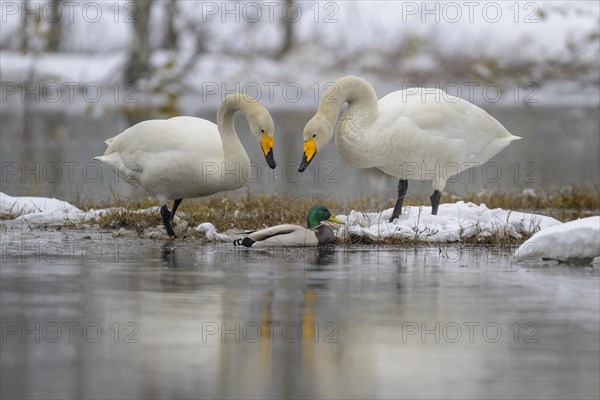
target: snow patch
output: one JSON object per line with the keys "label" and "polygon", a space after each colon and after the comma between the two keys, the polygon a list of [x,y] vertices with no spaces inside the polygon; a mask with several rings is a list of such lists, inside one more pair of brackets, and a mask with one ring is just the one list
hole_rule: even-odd
{"label": "snow patch", "polygon": [[199,224],[195,229],[193,230],[200,233],[204,233],[206,237],[209,241],[222,242],[229,242],[234,241],[232,237],[226,234],[218,233],[215,227],[212,223],[207,222]]}
{"label": "snow patch", "polygon": [[478,205],[461,201],[456,203],[439,205],[438,215],[431,215],[431,207],[405,207],[401,216],[392,222],[388,222],[394,209],[388,209],[381,212],[367,213],[352,210],[349,215],[341,215],[335,216],[347,224],[335,231],[338,238],[349,234],[368,237],[375,240],[394,238],[403,238],[434,242],[451,242],[463,240],[469,238],[486,238],[495,235],[518,238],[561,223],[553,218],[540,215],[500,209],[489,209],[484,204]]}
{"label": "snow patch", "polygon": [[16,216],[16,220],[45,224],[65,223],[66,221],[79,219],[84,212],[67,202],[52,198],[34,197],[13,197],[0,192],[0,214]]}
{"label": "snow patch", "polygon": [[26,214],[59,211],[66,212],[75,210],[80,211],[79,209],[67,202],[53,198],[33,197],[12,197],[0,192],[0,213],[12,214],[17,216]]}
{"label": "snow patch", "polygon": [[556,260],[565,262],[586,263],[591,263],[595,257],[600,257],[600,216],[581,219],[550,227],[537,233],[521,245],[515,253],[515,257],[520,261],[546,259]]}
{"label": "snow patch", "polygon": [[[389,238],[403,238],[433,242],[453,242],[471,238],[486,238],[496,235],[519,238],[525,235],[535,234],[521,246],[514,255],[520,259],[554,259],[563,261],[590,262],[595,257],[600,257],[600,217],[587,218],[563,224],[555,219],[546,216],[500,209],[489,209],[485,205],[461,202],[440,205],[438,216],[431,215],[431,207],[405,207],[401,216],[392,222],[389,222],[393,209],[369,213],[352,210],[348,215],[336,216],[347,225],[333,226],[334,231],[338,237],[342,238],[350,234],[381,240]],[[16,216],[15,221],[23,221],[32,224],[58,225],[73,221],[78,222],[91,221],[105,213],[119,209],[115,208],[83,211],[64,201],[52,198],[32,197],[12,197],[0,192],[0,214]],[[212,223],[206,222],[195,227],[194,231],[204,233],[208,241],[221,242],[232,242],[234,235],[219,233]],[[164,228],[160,226],[145,232],[146,237],[165,238]],[[187,221],[180,221],[173,227],[178,235],[184,234],[188,227]],[[140,213],[158,213],[157,206],[148,209],[133,211]]]}

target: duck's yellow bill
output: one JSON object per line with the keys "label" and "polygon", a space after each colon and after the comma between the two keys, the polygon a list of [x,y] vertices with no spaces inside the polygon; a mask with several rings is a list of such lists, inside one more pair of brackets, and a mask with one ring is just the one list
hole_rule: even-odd
{"label": "duck's yellow bill", "polygon": [[340,224],[345,224],[344,222],[338,219],[333,216],[330,216],[328,219],[329,221],[334,222]]}
{"label": "duck's yellow bill", "polygon": [[273,147],[274,145],[274,138],[263,133],[261,143],[261,147],[263,151],[265,156],[267,156]]}
{"label": "duck's yellow bill", "polygon": [[306,161],[311,161],[311,160],[314,156],[316,152],[316,142],[314,138],[311,138],[311,139],[305,142],[304,143],[304,152],[306,157]]}

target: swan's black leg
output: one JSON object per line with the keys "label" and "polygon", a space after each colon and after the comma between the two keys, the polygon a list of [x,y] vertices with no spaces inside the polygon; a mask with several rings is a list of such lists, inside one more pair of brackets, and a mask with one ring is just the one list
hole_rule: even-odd
{"label": "swan's black leg", "polygon": [[408,182],[408,180],[399,179],[398,190],[398,196],[393,212],[392,216],[389,221],[390,222],[391,222],[395,219],[400,215],[401,215],[403,202],[407,192]]}
{"label": "swan's black leg", "polygon": [[440,204],[441,194],[439,190],[434,190],[433,194],[430,197],[432,208],[432,215],[437,215],[439,204]]}
{"label": "swan's black leg", "polygon": [[166,205],[162,205],[160,210],[161,216],[163,220],[163,223],[169,236],[175,236],[175,233],[170,223],[171,214],[168,209]]}
{"label": "swan's black leg", "polygon": [[172,221],[175,215],[176,211],[183,199],[176,199],[174,202],[174,204],[172,210],[170,214],[170,220]]}

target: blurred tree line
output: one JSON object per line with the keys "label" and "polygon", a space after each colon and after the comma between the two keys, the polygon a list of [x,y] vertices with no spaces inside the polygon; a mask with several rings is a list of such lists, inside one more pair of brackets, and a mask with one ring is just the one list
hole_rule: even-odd
{"label": "blurred tree line", "polygon": [[[361,21],[361,15],[350,14],[353,23],[348,26],[338,26],[339,33],[332,36],[314,32],[310,44],[329,54],[331,70],[353,69],[387,78],[401,76],[406,79],[423,80],[430,78],[495,80],[504,78],[536,82],[564,77],[577,79],[583,76],[586,82],[600,84],[597,74],[599,51],[599,37],[598,28],[569,37],[562,53],[549,55],[542,61],[513,56],[504,58],[483,56],[445,48],[434,35],[395,35],[390,42],[388,32],[380,31],[381,43],[354,44],[345,37],[346,30],[379,29],[369,21]],[[125,84],[136,83],[141,80],[152,81],[152,90],[160,92],[171,84],[181,82],[200,60],[202,54],[213,52],[241,57],[254,57],[282,59],[300,47],[296,23],[276,12],[276,21],[271,26],[277,33],[269,35],[268,46],[260,39],[252,39],[253,35],[260,35],[266,24],[253,24],[242,20],[240,24],[218,24],[219,15],[200,15],[200,2],[186,2],[182,0],[135,0],[118,3],[120,8],[135,7],[135,16],[127,27],[127,40],[119,44],[128,56],[121,70],[121,79]],[[23,53],[74,53],[72,46],[74,30],[65,15],[61,18],[26,12],[18,29],[8,32],[4,28],[0,40],[0,49],[18,50]],[[541,3],[537,18],[543,20],[552,15],[566,18],[569,14],[588,12],[566,4]],[[48,7],[37,7],[38,11],[68,8],[66,0],[47,0]],[[435,69],[423,68],[422,64],[406,62],[427,54]],[[153,54],[160,51],[170,54],[168,61],[158,64],[150,62]],[[22,0],[23,6],[35,11],[39,0]],[[103,38],[97,35],[90,38],[93,44],[101,44]],[[238,36],[221,34],[226,30],[237,29]],[[107,2],[102,7],[114,7],[117,3]],[[212,21],[217,22],[218,29],[209,28]],[[295,4],[295,0],[284,0],[283,4]],[[234,4],[232,0],[214,4]],[[153,19],[153,15],[161,15],[160,19]]]}
{"label": "blurred tree line", "polygon": [[[167,50],[173,52],[180,50],[180,37],[192,38],[193,48],[185,62],[178,66],[178,71],[172,74],[168,81],[178,80],[195,65],[200,55],[207,50],[206,43],[210,36],[208,30],[204,29],[200,17],[181,13],[181,0],[132,0],[135,7],[131,8],[134,16],[131,25],[131,38],[128,48],[128,60],[123,70],[123,82],[132,83],[155,73],[149,61],[154,50]],[[21,13],[22,23],[17,31],[3,35],[0,41],[0,49],[17,49],[24,54],[42,52],[51,53],[68,52],[67,48],[63,45],[67,37],[72,34],[69,30],[70,22],[66,15],[56,16],[53,10],[65,10],[68,3],[73,3],[66,0],[52,0],[42,8],[39,0],[22,0],[21,5]],[[293,48],[295,33],[293,20],[279,16],[277,24],[281,32],[281,42],[280,47],[261,55],[273,58],[281,58]],[[153,45],[151,40],[155,27],[151,26],[151,13],[159,7],[163,16],[161,29],[161,38],[158,46]],[[293,5],[294,0],[284,0],[285,4]],[[23,8],[30,11],[23,13]]]}

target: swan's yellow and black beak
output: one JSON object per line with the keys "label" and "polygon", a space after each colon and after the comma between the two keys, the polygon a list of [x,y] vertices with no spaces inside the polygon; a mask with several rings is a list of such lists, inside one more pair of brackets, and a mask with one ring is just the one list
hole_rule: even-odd
{"label": "swan's yellow and black beak", "polygon": [[344,222],[338,219],[333,216],[330,216],[328,219],[328,221],[334,222],[340,224],[345,224]]}
{"label": "swan's yellow and black beak", "polygon": [[268,166],[272,169],[276,168],[276,164],[273,153],[274,138],[266,134],[262,134],[261,147],[264,153]]}
{"label": "swan's yellow and black beak", "polygon": [[304,151],[302,159],[297,172],[304,172],[310,163],[317,151],[316,147],[316,143],[314,138],[312,138],[304,142]]}

